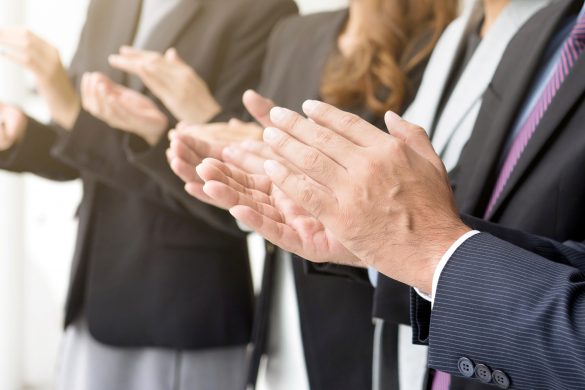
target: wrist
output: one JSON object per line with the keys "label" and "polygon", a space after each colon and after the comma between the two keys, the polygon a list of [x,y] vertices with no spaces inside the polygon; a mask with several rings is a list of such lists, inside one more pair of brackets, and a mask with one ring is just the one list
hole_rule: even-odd
{"label": "wrist", "polygon": [[191,110],[182,115],[180,119],[193,124],[204,124],[209,122],[216,116],[221,113],[221,107],[217,101],[213,97],[209,96],[211,97],[198,105],[197,109]]}
{"label": "wrist", "polygon": [[[421,260],[418,272],[413,277],[413,281],[411,285],[427,295],[432,296],[433,290],[433,283],[437,269],[450,248],[464,235],[473,230],[462,223],[458,223],[451,226],[442,228],[436,233],[431,232],[424,240],[429,245],[424,245],[421,249]],[[426,252],[426,256],[422,255]]]}
{"label": "wrist", "polygon": [[168,127],[168,120],[165,116],[158,125],[154,125],[141,133],[134,132],[142,138],[152,147],[159,143],[165,131]]}

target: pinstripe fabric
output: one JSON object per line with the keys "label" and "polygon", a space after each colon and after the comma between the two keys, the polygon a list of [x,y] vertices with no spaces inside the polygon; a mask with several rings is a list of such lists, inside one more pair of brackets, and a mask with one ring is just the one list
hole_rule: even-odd
{"label": "pinstripe fabric", "polygon": [[[458,375],[457,363],[459,358],[467,357],[477,364],[485,364],[493,370],[501,370],[509,376],[514,389],[551,389],[568,390],[585,388],[585,277],[578,269],[551,261],[484,233],[473,237],[461,246],[447,265],[441,279],[441,286],[435,299],[429,338],[430,349],[429,362],[433,368]],[[566,262],[585,264],[585,252],[565,247],[566,253],[562,252],[548,241],[542,241],[542,247]],[[536,242],[533,249],[540,251],[540,245]]]}

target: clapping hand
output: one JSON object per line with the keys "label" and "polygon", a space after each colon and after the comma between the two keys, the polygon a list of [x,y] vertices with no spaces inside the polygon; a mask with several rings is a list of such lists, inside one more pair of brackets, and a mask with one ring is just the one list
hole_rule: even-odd
{"label": "clapping hand", "polygon": [[204,80],[198,75],[196,71],[182,60],[176,50],[172,48],[166,51],[164,55],[153,51],[145,51],[125,46],[120,49],[120,54],[110,56],[109,61],[111,66],[139,77],[153,94],[160,99],[172,114],[180,120],[195,124],[206,123],[220,112],[221,108],[214,98]]}
{"label": "clapping hand", "polygon": [[105,75],[98,73],[88,73],[83,76],[81,89],[84,109],[113,128],[138,135],[151,145],[155,145],[160,139],[168,128],[168,120],[166,116],[150,98],[130,89],[114,83]]}
{"label": "clapping hand", "polygon": [[16,28],[0,29],[0,44],[2,57],[20,65],[32,72],[35,77],[40,95],[47,104],[53,120],[62,127],[66,129],[71,129],[76,121],[80,108],[80,100],[63,66],[57,49],[25,28],[18,27]]}

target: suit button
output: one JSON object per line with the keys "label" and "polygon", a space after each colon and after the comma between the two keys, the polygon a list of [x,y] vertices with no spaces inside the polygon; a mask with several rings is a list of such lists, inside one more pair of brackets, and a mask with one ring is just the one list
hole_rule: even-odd
{"label": "suit button", "polygon": [[511,384],[509,377],[503,372],[500,370],[494,370],[492,374],[494,382],[501,388],[504,389],[509,389]]}
{"label": "suit button", "polygon": [[458,368],[460,373],[465,377],[470,378],[474,376],[475,371],[475,367],[473,363],[470,359],[464,357],[458,360]]}
{"label": "suit button", "polygon": [[478,379],[480,379],[481,382],[486,383],[490,383],[492,380],[492,373],[490,369],[485,365],[481,364],[478,364],[475,369],[475,374]]}

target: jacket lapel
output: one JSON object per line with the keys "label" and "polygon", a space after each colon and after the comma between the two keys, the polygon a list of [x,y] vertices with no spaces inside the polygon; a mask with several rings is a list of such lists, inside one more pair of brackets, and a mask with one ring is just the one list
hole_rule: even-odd
{"label": "jacket lapel", "polygon": [[415,99],[403,116],[406,120],[414,122],[418,125],[425,129],[430,133],[442,94],[454,64],[454,60],[461,49],[462,39],[466,30],[466,27],[475,9],[469,8],[466,14],[452,24],[445,32],[438,43],[427,66],[425,74]]}
{"label": "jacket lapel", "polygon": [[140,14],[142,0],[126,0],[122,1],[110,0],[103,2],[96,1],[96,7],[94,10],[91,3],[89,11],[92,13],[88,17],[88,21],[95,19],[95,23],[103,23],[107,19],[107,26],[99,27],[102,42],[108,42],[108,46],[103,51],[99,49],[99,44],[92,49],[92,55],[96,57],[92,62],[91,70],[104,72],[116,83],[125,83],[126,77],[125,73],[113,68],[108,64],[107,59],[110,54],[117,53],[120,47],[131,43],[136,32]]}
{"label": "jacket lapel", "polygon": [[[144,46],[144,50],[154,51],[163,53],[177,42],[182,34],[200,10],[202,6],[201,0],[181,0],[177,6],[157,24],[150,33],[147,41]],[[131,77],[131,87],[136,90],[143,91],[145,87],[141,80],[136,77]]]}
{"label": "jacket lapel", "polygon": [[[472,135],[460,159],[460,169],[456,178],[456,196],[462,212],[482,216],[490,196],[495,182],[502,149],[511,130],[521,106],[525,99],[549,42],[572,2],[566,1],[553,5],[549,12],[539,14],[527,24],[510,44],[504,55],[493,80],[489,86],[484,97],[482,108]],[[518,66],[519,61],[526,65]]]}
{"label": "jacket lapel", "polygon": [[582,55],[566,79],[544,116],[534,134],[520,158],[506,185],[502,194],[494,207],[494,214],[496,214],[507,198],[511,196],[522,180],[545,150],[547,145],[554,135],[562,131],[563,127],[561,123],[565,117],[574,106],[581,103],[581,98],[585,92],[585,57]]}
{"label": "jacket lapel", "polygon": [[[436,150],[441,154],[447,146],[453,133],[457,131],[466,118],[481,100],[493,76],[507,45],[518,30],[534,12],[546,5],[547,1],[518,2],[513,2],[509,4],[492,27],[491,31],[481,43],[464,71],[445,108],[437,127],[433,141]],[[476,27],[475,23],[469,27]]]}

